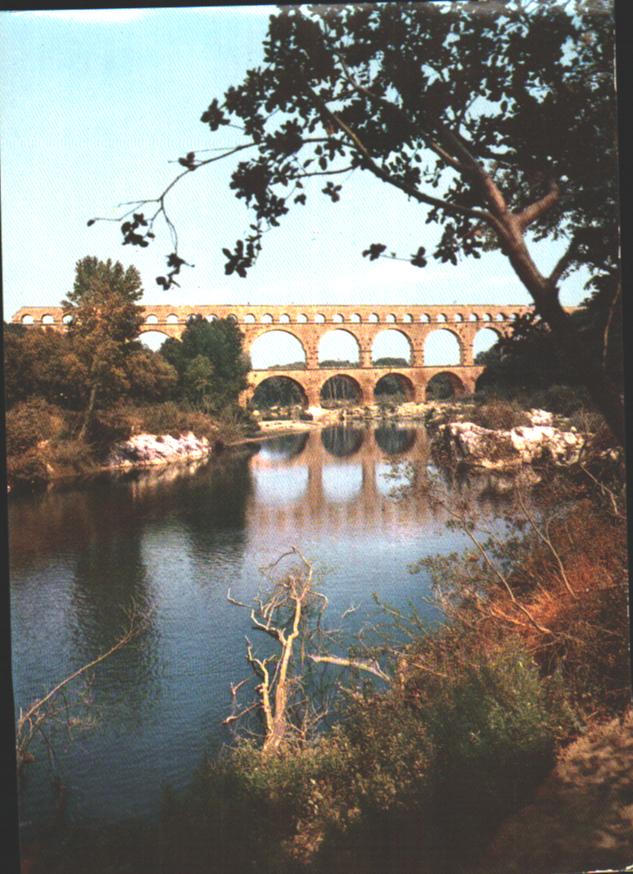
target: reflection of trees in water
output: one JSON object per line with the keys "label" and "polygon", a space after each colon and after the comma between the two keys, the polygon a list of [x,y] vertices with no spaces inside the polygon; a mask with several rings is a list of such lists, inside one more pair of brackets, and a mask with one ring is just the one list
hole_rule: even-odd
{"label": "reflection of trees in water", "polygon": [[242,542],[246,524],[246,501],[253,488],[252,477],[248,456],[237,457],[228,455],[209,466],[203,475],[179,483],[179,489],[170,499],[178,520],[184,523],[187,534],[197,548],[206,549],[214,546],[217,532],[230,531]]}
{"label": "reflection of trees in water", "polygon": [[376,428],[374,434],[376,443],[387,455],[396,455],[407,451],[411,449],[416,441],[417,433],[414,428],[403,428],[391,423],[387,423]]}
{"label": "reflection of trees in water", "polygon": [[[140,612],[151,611],[152,599],[142,552],[142,542],[146,521],[129,500],[121,500],[121,492],[115,488],[103,489],[89,504],[92,521],[98,525],[98,534],[85,542],[76,542],[71,593],[73,608],[73,658],[79,666],[109,648],[120,635],[125,622],[125,611],[134,603]],[[115,701],[119,704],[123,688],[136,690],[134,702],[130,702],[130,714],[152,695],[156,683],[157,633],[154,616],[150,615],[148,628],[137,643],[131,644],[99,668],[100,679],[94,688],[96,704]]]}
{"label": "reflection of trees in water", "polygon": [[324,428],[321,433],[321,442],[326,451],[337,457],[345,457],[355,454],[363,444],[365,433],[362,429],[341,425],[337,425]]}
{"label": "reflection of trees in water", "polygon": [[262,443],[259,452],[262,457],[281,460],[288,459],[298,456],[304,450],[308,440],[309,434],[305,432],[287,436],[271,438]]}

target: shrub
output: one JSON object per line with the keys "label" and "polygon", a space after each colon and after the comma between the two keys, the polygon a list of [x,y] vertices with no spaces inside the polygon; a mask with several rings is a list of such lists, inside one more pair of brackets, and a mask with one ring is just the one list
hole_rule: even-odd
{"label": "shrub", "polygon": [[63,414],[58,408],[42,399],[35,398],[19,403],[6,412],[6,433],[7,455],[11,457],[28,451],[44,440],[49,440],[57,434],[63,427]]}
{"label": "shrub", "polygon": [[518,403],[497,398],[488,400],[482,404],[477,404],[473,406],[471,414],[474,423],[486,428],[494,430],[509,430],[515,427],[531,424],[529,416]]}
{"label": "shrub", "polygon": [[164,402],[164,403],[148,405],[135,408],[135,414],[138,418],[138,426],[139,430],[158,435],[163,434],[170,434],[174,436],[191,431],[198,437],[206,436],[210,440],[216,437],[218,430],[216,420],[208,414],[184,408],[173,402]]}
{"label": "shrub", "polygon": [[532,406],[536,406],[567,417],[584,408],[588,410],[592,408],[590,399],[586,390],[580,386],[558,385],[551,385],[544,389],[534,392],[529,395]]}
{"label": "shrub", "polygon": [[58,474],[67,475],[78,473],[87,473],[93,469],[96,461],[93,447],[83,440],[75,439],[67,439],[54,442],[48,448],[47,455],[50,462],[56,470]]}
{"label": "shrub", "polygon": [[139,430],[142,419],[133,409],[120,406],[111,409],[98,411],[91,421],[87,437],[88,441],[94,445],[99,455],[105,454],[114,443],[128,439],[131,435]]}
{"label": "shrub", "polygon": [[463,674],[444,684],[440,694],[422,708],[436,752],[433,764],[436,790],[434,808],[441,821],[450,822],[454,840],[465,851],[474,850],[508,811],[516,808],[553,766],[557,742],[570,724],[571,712],[567,706],[558,679],[542,680],[536,664],[518,642],[510,641],[467,667]]}
{"label": "shrub", "polygon": [[40,486],[47,482],[49,478],[49,472],[41,453],[36,450],[28,450],[27,452],[7,457],[7,476],[8,482],[11,487],[20,486]]}

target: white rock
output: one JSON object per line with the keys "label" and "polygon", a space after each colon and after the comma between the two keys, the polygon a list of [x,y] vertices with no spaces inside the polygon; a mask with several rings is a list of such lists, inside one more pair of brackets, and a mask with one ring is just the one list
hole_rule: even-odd
{"label": "white rock", "polygon": [[153,465],[167,463],[171,461],[185,459],[200,459],[209,454],[209,442],[206,437],[198,438],[190,431],[176,438],[170,435],[137,434],[115,445],[111,451],[107,464],[113,467],[127,467],[139,465]]}

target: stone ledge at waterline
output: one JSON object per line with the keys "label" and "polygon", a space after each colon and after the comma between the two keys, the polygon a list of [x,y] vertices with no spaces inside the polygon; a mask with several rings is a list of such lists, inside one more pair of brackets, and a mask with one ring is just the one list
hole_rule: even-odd
{"label": "stone ledge at waterline", "polygon": [[187,432],[176,437],[168,435],[137,434],[124,441],[117,443],[111,450],[106,462],[107,468],[120,468],[161,465],[179,461],[188,461],[206,458],[214,449],[206,437],[197,438],[192,432]]}
{"label": "stone ledge at waterline", "polygon": [[434,441],[437,448],[446,451],[452,460],[471,466],[502,472],[517,470],[536,461],[547,459],[558,465],[570,465],[579,461],[582,451],[586,444],[588,435],[578,433],[574,430],[565,431],[552,425],[552,414],[542,410],[530,410],[527,415],[533,424],[518,426],[508,430],[497,430],[489,429],[468,421],[448,421],[430,428],[435,431]]}

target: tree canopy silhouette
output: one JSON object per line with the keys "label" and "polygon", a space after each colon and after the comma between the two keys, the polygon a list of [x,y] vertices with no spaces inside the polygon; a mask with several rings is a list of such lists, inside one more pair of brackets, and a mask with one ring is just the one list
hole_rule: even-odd
{"label": "tree canopy silhouette", "polygon": [[[613,21],[610,0],[485,0],[454,3],[398,3],[284,8],[270,18],[262,66],[248,70],[242,83],[227,90],[222,100],[214,98],[200,118],[214,134],[240,132],[240,140],[210,153],[190,151],[178,161],[184,170],[153,200],[137,201],[120,220],[124,244],[148,246],[158,218],[167,221],[175,247],[168,257],[168,272],[156,281],[165,288],[171,287],[185,262],[178,252],[175,229],[166,211],[166,199],[178,180],[208,164],[240,155],[230,175],[230,188],[250,207],[254,218],[243,238],[225,249],[225,272],[245,277],[260,253],[264,233],[315,194],[339,201],[350,173],[369,173],[422,206],[421,222],[439,224],[442,232],[432,253],[421,245],[408,261],[423,268],[430,257],[450,263],[494,249],[502,251],[532,298],[537,312],[550,326],[618,438],[623,439],[623,403],[619,391],[605,373],[599,356],[588,356],[559,300],[559,282],[577,268],[588,267],[593,281],[609,288],[605,313],[615,305],[619,289]],[[535,263],[533,243],[542,239],[564,240],[564,252],[547,275]],[[372,260],[389,255],[386,242],[371,242],[362,254]]]}

